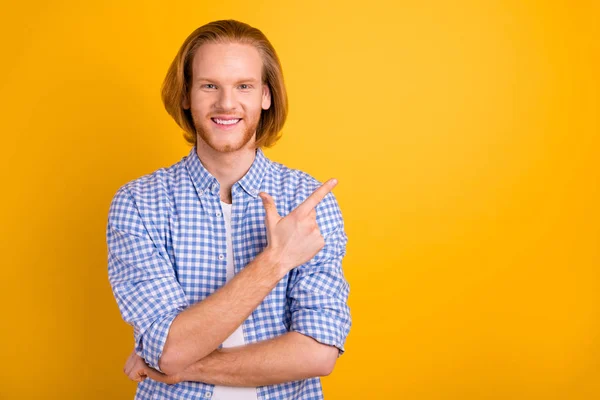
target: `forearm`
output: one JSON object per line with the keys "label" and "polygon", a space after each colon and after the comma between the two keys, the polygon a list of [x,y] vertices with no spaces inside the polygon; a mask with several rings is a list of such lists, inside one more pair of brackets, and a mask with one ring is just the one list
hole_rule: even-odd
{"label": "forearm", "polygon": [[285,275],[280,269],[272,253],[265,251],[259,255],[227,283],[205,299],[193,305],[182,312],[176,317],[171,325],[159,364],[161,370],[168,374],[174,374],[182,371],[195,362],[207,356],[213,351],[240,326]]}
{"label": "forearm", "polygon": [[276,384],[326,375],[330,372],[337,357],[338,349],[334,347],[325,345],[297,332],[289,332],[275,338],[243,346],[219,349],[193,364],[180,374],[180,381],[197,381],[217,385],[250,387]]}

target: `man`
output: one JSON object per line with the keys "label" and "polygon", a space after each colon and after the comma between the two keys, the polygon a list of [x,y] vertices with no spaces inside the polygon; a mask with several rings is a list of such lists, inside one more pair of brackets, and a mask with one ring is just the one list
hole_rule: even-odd
{"label": "man", "polygon": [[214,21],[197,29],[185,40],[169,70],[161,92],[166,109],[183,130],[193,148],[180,162],[120,186],[111,203],[107,225],[108,273],[112,289],[124,320],[134,327],[135,347],[125,366],[125,374],[139,382],[135,399],[181,399],[186,398],[241,399],[323,399],[320,377],[330,374],[343,348],[352,323],[347,302],[349,287],[340,265],[346,250],[347,238],[340,209],[331,190],[338,183],[334,178],[322,184],[307,174],[267,159],[260,146],[273,146],[287,116],[287,99],[279,60],[269,41],[259,30],[235,20]]}

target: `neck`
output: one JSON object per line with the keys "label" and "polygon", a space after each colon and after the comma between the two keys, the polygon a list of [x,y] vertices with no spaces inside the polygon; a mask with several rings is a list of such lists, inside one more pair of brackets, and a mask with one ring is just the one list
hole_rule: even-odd
{"label": "neck", "polygon": [[197,154],[206,170],[217,179],[220,185],[220,197],[222,201],[231,204],[232,200],[231,190],[232,186],[244,176],[250,168],[255,159],[256,149],[252,147],[245,147],[236,151],[227,153],[215,151],[200,139],[197,142]]}

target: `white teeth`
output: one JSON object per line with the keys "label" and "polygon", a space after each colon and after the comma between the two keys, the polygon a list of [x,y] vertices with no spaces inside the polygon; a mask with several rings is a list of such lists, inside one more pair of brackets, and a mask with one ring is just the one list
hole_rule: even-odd
{"label": "white teeth", "polygon": [[215,117],[214,121],[219,124],[230,125],[237,123],[239,120],[240,119],[226,120],[216,119]]}

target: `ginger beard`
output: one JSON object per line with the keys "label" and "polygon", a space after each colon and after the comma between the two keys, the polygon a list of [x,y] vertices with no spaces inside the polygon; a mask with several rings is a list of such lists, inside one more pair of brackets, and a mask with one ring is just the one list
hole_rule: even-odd
{"label": "ginger beard", "polygon": [[[237,151],[248,145],[251,141],[254,143],[253,139],[260,119],[261,113],[253,118],[246,115],[238,122],[239,126],[230,131],[221,131],[209,117],[203,119],[197,118],[192,112],[192,116],[197,136],[211,148],[216,151],[225,153]],[[240,140],[235,141],[236,137]]]}

